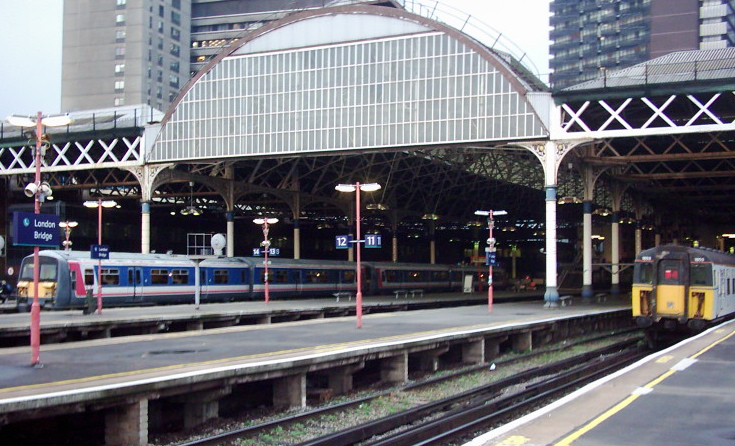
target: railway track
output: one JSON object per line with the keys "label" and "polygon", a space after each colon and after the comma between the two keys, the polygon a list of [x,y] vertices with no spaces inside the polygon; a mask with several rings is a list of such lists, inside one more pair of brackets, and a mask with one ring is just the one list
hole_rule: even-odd
{"label": "railway track", "polygon": [[[634,348],[640,338],[634,337],[542,366],[532,368],[492,383],[418,406],[324,436],[297,444],[304,446],[390,445],[444,444],[447,435],[460,437],[485,426],[501,423],[559,393],[596,378],[639,358],[642,354]],[[447,374],[368,396],[220,434],[178,444],[180,446],[207,446],[233,444],[241,439],[254,438],[274,430],[287,431],[290,426],[300,426],[330,415],[343,414],[349,410],[369,404],[373,401],[400,392],[409,392],[433,386],[487,369],[487,364]],[[549,350],[525,354],[510,360],[496,363],[498,367],[508,367],[511,363],[529,360],[537,356],[550,354]],[[565,350],[583,343],[597,342],[611,336],[622,336],[619,332],[568,344],[556,350]],[[516,392],[506,391],[520,386],[524,387]]]}

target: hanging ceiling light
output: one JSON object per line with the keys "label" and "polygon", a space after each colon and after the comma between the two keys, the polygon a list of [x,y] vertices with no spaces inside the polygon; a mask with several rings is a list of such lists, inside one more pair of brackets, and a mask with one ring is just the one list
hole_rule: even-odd
{"label": "hanging ceiling light", "polygon": [[190,190],[190,196],[189,205],[185,208],[180,211],[181,214],[185,216],[189,215],[198,216],[203,212],[198,208],[193,206],[193,190],[194,182],[189,182]]}

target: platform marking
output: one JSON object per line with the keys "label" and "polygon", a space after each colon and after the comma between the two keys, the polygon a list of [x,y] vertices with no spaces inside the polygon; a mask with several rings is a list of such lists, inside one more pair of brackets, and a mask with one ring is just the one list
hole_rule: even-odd
{"label": "platform marking", "polygon": [[682,371],[684,370],[698,361],[697,359],[689,358],[685,358],[677,363],[673,368],[674,370],[678,371]]}
{"label": "platform marking", "polygon": [[[690,365],[696,361],[693,359],[699,356],[713,347],[735,335],[735,331],[731,331],[729,334],[720,339],[713,342],[688,358],[681,361],[657,378],[648,383],[643,387],[650,390],[644,393],[637,390],[631,395],[580,429],[558,442],[554,443],[554,446],[569,446],[583,435],[596,427],[604,421],[621,411],[632,403],[640,396],[651,392],[654,386],[660,383],[678,371],[686,369]],[[682,364],[684,368],[677,368]]]}
{"label": "platform marking", "polygon": [[674,359],[674,356],[672,355],[666,355],[662,356],[654,362],[659,363],[666,363]]}
{"label": "platform marking", "polygon": [[495,446],[509,446],[526,445],[530,440],[530,438],[518,435],[514,435],[505,439],[499,443],[496,443]]}

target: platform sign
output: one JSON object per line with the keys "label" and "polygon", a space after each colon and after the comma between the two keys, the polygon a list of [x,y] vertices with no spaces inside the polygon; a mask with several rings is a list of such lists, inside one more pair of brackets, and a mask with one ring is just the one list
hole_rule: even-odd
{"label": "platform sign", "polygon": [[382,236],[379,234],[366,234],[365,237],[365,248],[381,248],[382,244]]}
{"label": "platform sign", "polygon": [[92,244],[90,252],[92,259],[109,259],[109,245],[102,245]]}
{"label": "platform sign", "polygon": [[[272,247],[268,249],[268,255],[271,256],[280,256],[280,248]],[[254,257],[257,257],[264,256],[264,252],[263,248],[259,247],[257,248],[253,248],[252,251]]]}
{"label": "platform sign", "polygon": [[486,265],[489,266],[497,266],[497,253],[494,251],[489,251],[487,252],[486,253]]}
{"label": "platform sign", "polygon": [[12,236],[14,245],[21,246],[58,247],[60,244],[60,237],[59,216],[50,214],[41,214],[22,212],[13,212],[13,229]]}
{"label": "platform sign", "polygon": [[352,237],[349,235],[339,235],[335,236],[335,248],[338,249],[348,249],[352,247]]}

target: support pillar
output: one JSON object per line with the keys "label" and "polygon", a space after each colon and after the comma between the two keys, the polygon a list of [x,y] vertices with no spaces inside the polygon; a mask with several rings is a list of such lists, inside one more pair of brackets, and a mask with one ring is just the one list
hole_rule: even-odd
{"label": "support pillar", "polygon": [[105,416],[105,446],[148,446],[148,400],[144,399],[136,402],[115,407],[108,410]]}
{"label": "support pillar", "polygon": [[514,352],[524,352],[532,350],[532,334],[530,331],[526,331],[512,335],[512,348]]}
{"label": "support pillar", "polygon": [[330,370],[328,376],[328,385],[333,395],[339,395],[347,393],[353,389],[353,374],[365,367],[364,361],[360,363],[339,367]]}
{"label": "support pillar", "polygon": [[273,405],[276,407],[301,408],[306,407],[306,375],[302,373],[303,374],[293,375],[275,379],[273,389]]}
{"label": "support pillar", "polygon": [[448,351],[450,347],[445,347],[439,348],[423,351],[418,353],[418,366],[419,370],[429,372],[436,372],[439,368],[439,357]]}
{"label": "support pillar", "polygon": [[619,231],[620,229],[619,216],[618,212],[613,212],[612,216],[611,235],[611,286],[610,293],[614,296],[620,294],[620,287],[619,283],[620,279],[619,272],[619,260],[620,244]]}
{"label": "support pillar", "polygon": [[557,288],[557,236],[556,227],[557,229],[556,207],[557,203],[556,186],[548,185],[546,188],[546,214],[545,227],[546,237],[545,241],[546,259],[546,290],[544,296],[545,308],[559,308],[559,294]]}
{"label": "support pillar", "polygon": [[145,201],[141,203],[141,253],[146,254],[150,253],[150,202]]}
{"label": "support pillar", "polygon": [[381,378],[382,382],[397,383],[407,382],[408,378],[408,356],[406,352],[397,356],[382,359],[381,364]]}
{"label": "support pillar", "polygon": [[226,257],[234,257],[234,212],[229,210],[226,214]]}
{"label": "support pillar", "polygon": [[294,221],[293,238],[293,253],[294,251],[293,259],[300,259],[300,230],[299,219],[295,217]]}
{"label": "support pillar", "polygon": [[224,388],[210,391],[197,392],[193,394],[188,394],[181,397],[184,399],[184,429],[191,429],[219,416],[219,401],[222,397],[231,393],[231,388],[225,386]]}
{"label": "support pillar", "polygon": [[589,303],[594,295],[592,284],[592,238],[592,206],[593,204],[591,200],[585,200],[583,203],[583,238],[582,242],[583,248],[583,280],[581,296],[584,302]]}
{"label": "support pillar", "polygon": [[482,339],[469,341],[462,345],[462,362],[468,364],[481,364],[485,362],[485,352],[484,339],[480,338]]}
{"label": "support pillar", "polygon": [[500,347],[501,343],[507,341],[508,336],[501,337],[496,337],[485,339],[484,344],[484,354],[485,360],[489,362],[500,355]]}

